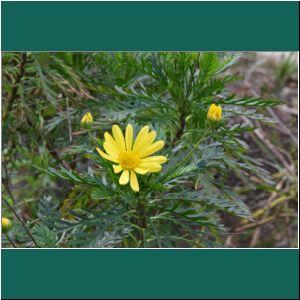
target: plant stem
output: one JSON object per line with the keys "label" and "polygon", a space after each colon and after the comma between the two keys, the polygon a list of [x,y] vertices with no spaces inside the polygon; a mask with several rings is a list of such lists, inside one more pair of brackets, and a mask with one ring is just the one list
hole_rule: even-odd
{"label": "plant stem", "polygon": [[206,135],[209,131],[210,127],[206,127],[205,131],[204,132],[200,138],[196,143],[192,149],[188,153],[180,162],[177,166],[179,166],[186,162],[198,147],[202,141],[203,141],[206,136]]}
{"label": "plant stem", "polygon": [[185,107],[186,107],[191,92],[193,88],[194,82],[194,75],[196,71],[196,68],[198,64],[200,54],[199,52],[198,56],[193,65],[190,69],[190,76],[189,81],[187,84],[186,94],[184,94],[184,90],[180,102],[179,100],[180,105],[178,107],[178,111],[180,111],[180,118],[179,116],[180,126],[175,135],[175,137],[172,143],[173,146],[175,144],[177,140],[179,140],[184,132],[184,131],[186,124],[186,120],[185,122],[186,116]]}
{"label": "plant stem", "polygon": [[2,195],[2,199],[3,199],[5,203],[8,207],[13,213],[21,224],[27,233],[28,235],[31,239],[36,247],[38,246],[37,243],[29,230],[26,226],[24,222],[23,222],[21,218],[14,209],[4,197]]}
{"label": "plant stem", "polygon": [[180,115],[180,126],[177,131],[174,139],[172,143],[173,146],[176,142],[176,141],[180,139],[184,131],[185,125],[185,115],[183,111],[182,111]]}
{"label": "plant stem", "polygon": [[15,244],[10,238],[7,233],[4,233],[4,235],[5,235],[7,239],[14,248],[18,248],[17,247]]}
{"label": "plant stem", "polygon": [[90,130],[88,130],[89,138],[91,139],[92,143],[95,147],[99,147],[99,146],[96,141],[94,136],[93,135]]}
{"label": "plant stem", "polygon": [[147,226],[147,220],[145,202],[142,200],[144,199],[138,199],[137,210],[138,215],[137,216],[137,224],[136,224],[139,229],[138,237],[138,241],[141,243],[141,247],[145,247],[145,232],[144,232]]}

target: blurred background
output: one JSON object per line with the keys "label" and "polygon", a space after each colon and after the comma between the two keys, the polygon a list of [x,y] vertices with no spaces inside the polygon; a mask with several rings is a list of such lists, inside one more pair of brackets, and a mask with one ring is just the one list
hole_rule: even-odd
{"label": "blurred background", "polygon": [[[243,96],[268,97],[272,96],[283,100],[285,104],[274,108],[267,108],[266,114],[276,122],[269,124],[250,120],[245,118],[244,121],[258,128],[254,132],[247,134],[245,138],[249,144],[253,157],[261,159],[271,174],[275,183],[274,189],[267,188],[257,177],[250,178],[253,186],[246,186],[232,175],[232,184],[235,190],[239,192],[252,211],[255,222],[246,222],[226,217],[225,221],[231,231],[226,240],[226,247],[297,247],[298,243],[298,57],[297,53],[266,52],[250,53],[242,53],[240,59],[237,64],[230,68],[229,72],[241,75],[242,80],[236,82],[229,87],[235,94]],[[252,190],[255,185],[256,189]]]}

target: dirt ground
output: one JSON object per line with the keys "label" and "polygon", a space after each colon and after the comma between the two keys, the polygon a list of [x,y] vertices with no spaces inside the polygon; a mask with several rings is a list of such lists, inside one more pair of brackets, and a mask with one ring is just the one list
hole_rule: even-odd
{"label": "dirt ground", "polygon": [[245,95],[268,98],[276,97],[284,101],[283,105],[273,108],[269,108],[264,113],[275,121],[275,123],[265,123],[248,120],[243,120],[251,125],[255,125],[257,129],[246,136],[253,156],[260,159],[271,174],[275,183],[273,189],[269,189],[261,183],[259,179],[254,177],[249,179],[255,184],[256,190],[252,187],[241,189],[241,183],[237,181],[233,185],[240,192],[253,214],[254,222],[240,221],[234,218],[225,218],[226,225],[231,229],[226,240],[226,247],[279,247],[297,247],[298,243],[298,57],[296,53],[280,53],[265,52],[261,53],[243,53],[238,63],[229,71],[244,78],[230,86],[230,90],[241,96]]}

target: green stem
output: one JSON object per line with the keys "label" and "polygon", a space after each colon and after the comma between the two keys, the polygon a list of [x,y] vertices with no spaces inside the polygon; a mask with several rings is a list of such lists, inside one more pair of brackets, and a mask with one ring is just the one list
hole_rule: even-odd
{"label": "green stem", "polygon": [[199,140],[198,140],[194,146],[187,155],[185,155],[184,159],[180,161],[178,165],[177,166],[177,167],[183,164],[188,160],[189,160],[190,157],[198,147],[205,138],[207,133],[209,132],[210,128],[211,127],[206,127],[206,128]]}
{"label": "green stem", "polygon": [[96,147],[100,146],[97,144],[99,143],[97,143],[95,138],[89,129],[88,130],[89,137],[92,142],[92,144]]}
{"label": "green stem", "polygon": [[138,233],[138,241],[140,245],[141,243],[141,247],[145,247],[146,242],[145,239],[145,232],[144,232],[147,226],[146,205],[145,207],[145,204],[144,199],[138,199],[137,208],[137,222],[136,226],[139,228]]}

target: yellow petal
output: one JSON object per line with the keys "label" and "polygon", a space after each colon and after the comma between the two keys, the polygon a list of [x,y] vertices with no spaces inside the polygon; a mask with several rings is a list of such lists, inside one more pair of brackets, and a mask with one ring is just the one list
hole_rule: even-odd
{"label": "yellow petal", "polygon": [[140,144],[143,143],[143,142],[147,137],[149,130],[149,126],[144,126],[139,132],[135,140],[135,142],[133,146],[133,151],[134,151],[139,148]]}
{"label": "yellow petal", "polygon": [[138,154],[141,151],[143,151],[143,148],[150,146],[150,144],[154,141],[156,137],[156,133],[155,131],[151,131],[143,140],[135,149],[135,150]]}
{"label": "yellow petal", "polygon": [[125,142],[123,134],[119,126],[115,125],[113,125],[112,130],[115,141],[118,146],[118,148],[119,148],[125,151],[126,150],[125,147]]}
{"label": "yellow petal", "polygon": [[98,148],[95,149],[98,151],[99,155],[105,159],[109,160],[113,162],[116,162],[117,164],[118,160],[107,154],[102,151]]}
{"label": "yellow petal", "polygon": [[93,118],[90,112],[88,112],[82,117],[81,122],[82,124],[87,123],[91,123],[93,122]]}
{"label": "yellow petal", "polygon": [[150,157],[143,158],[141,159],[141,163],[147,162],[148,163],[152,162],[155,163],[161,164],[166,162],[167,160],[168,159],[164,156],[148,156]]}
{"label": "yellow petal", "polygon": [[126,185],[129,181],[129,172],[128,170],[124,170],[119,179],[119,184],[124,185]]}
{"label": "yellow petal", "polygon": [[113,168],[115,173],[119,173],[123,170],[121,166],[119,165],[113,165]]}
{"label": "yellow petal", "polygon": [[138,168],[134,168],[134,171],[139,174],[143,175],[147,173],[148,173],[148,169],[141,168],[137,167]]}
{"label": "yellow petal", "polygon": [[139,168],[143,169],[147,169],[150,172],[157,172],[161,171],[162,168],[160,164],[156,163],[140,163],[139,166]]}
{"label": "yellow petal", "polygon": [[141,151],[140,152],[140,158],[142,158],[150,155],[158,151],[163,148],[165,143],[163,143],[165,142],[161,140],[159,141],[158,141],[152,144],[146,148]]}
{"label": "yellow petal", "polygon": [[117,159],[119,155],[119,151],[113,146],[114,145],[108,142],[104,142],[103,144],[103,148],[104,148],[107,154]]}
{"label": "yellow petal", "polygon": [[139,190],[139,186],[137,177],[135,172],[133,171],[131,171],[130,174],[130,185],[133,191],[134,190],[136,192],[140,191]]}
{"label": "yellow petal", "polygon": [[219,106],[218,115],[218,119],[221,119],[222,114],[222,110],[221,106]]}
{"label": "yellow petal", "polygon": [[220,105],[217,105],[213,103],[209,108],[207,115],[208,118],[214,121],[220,121],[222,116],[222,109]]}
{"label": "yellow petal", "polygon": [[131,124],[128,124],[126,130],[125,137],[126,147],[127,151],[130,151],[132,147],[133,137],[133,128]]}
{"label": "yellow petal", "polygon": [[107,132],[105,132],[104,137],[106,142],[108,142],[113,147],[120,153],[120,151],[123,149],[120,147],[119,146],[111,135]]}

